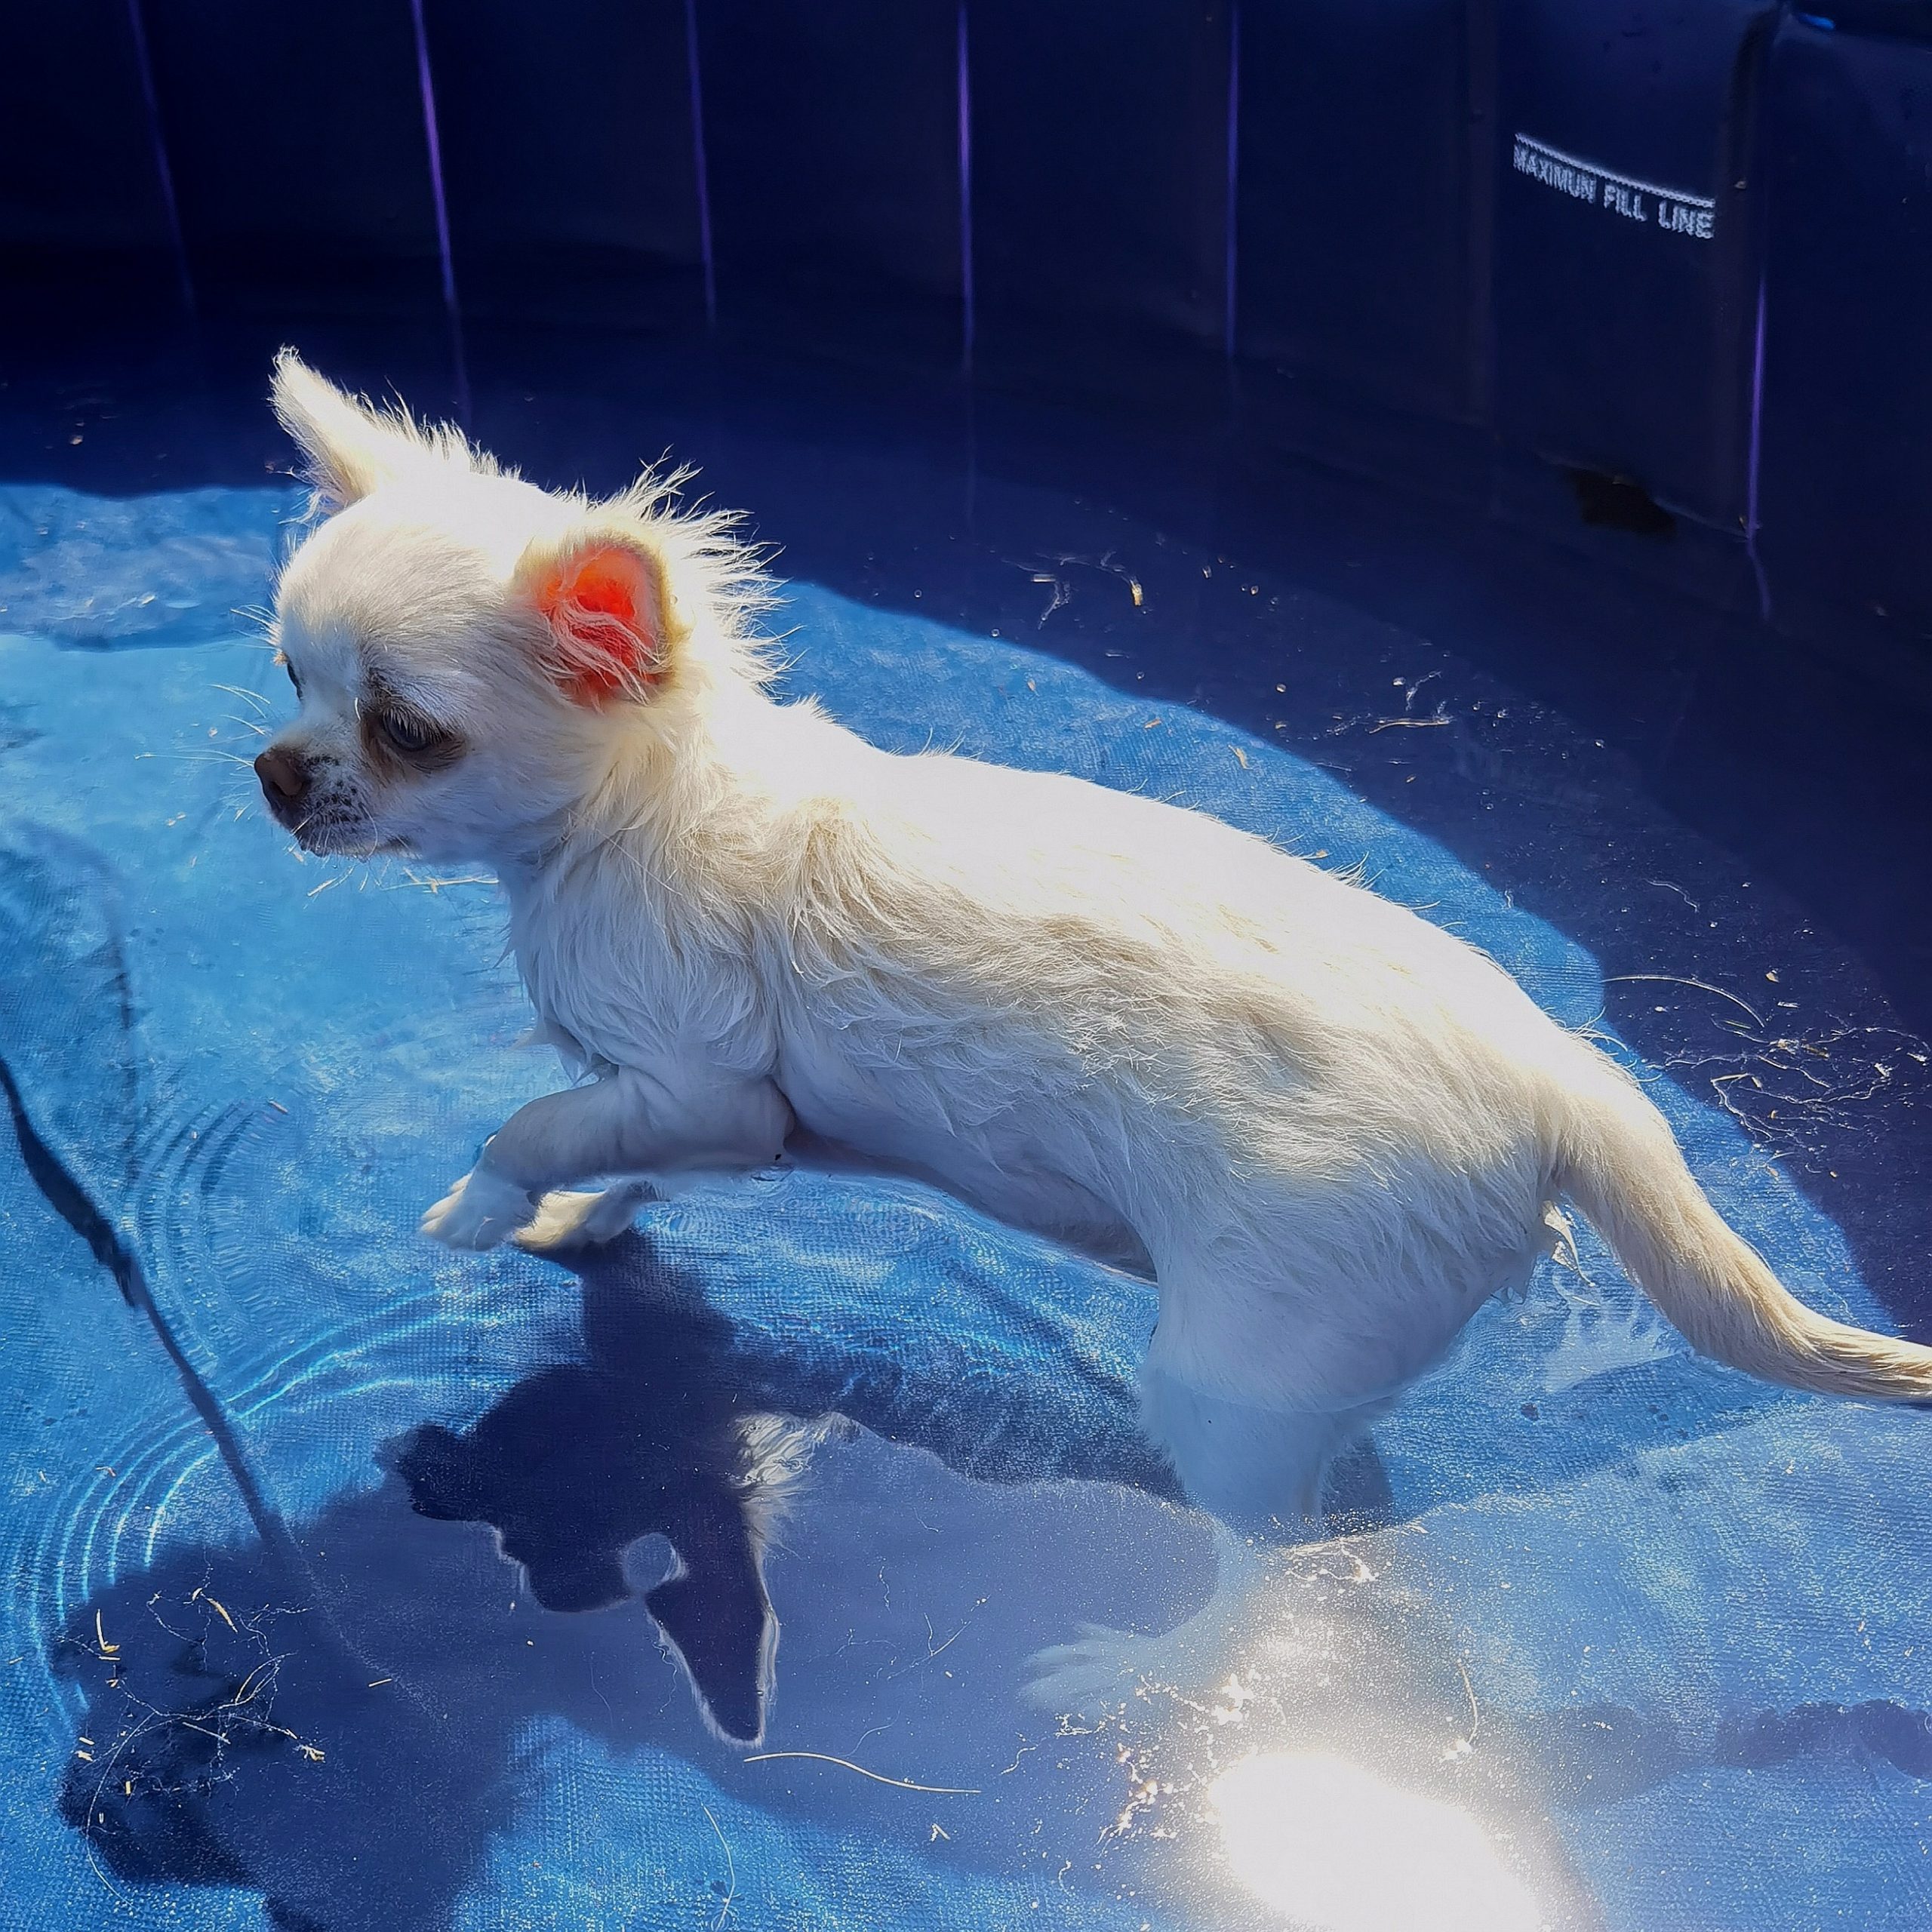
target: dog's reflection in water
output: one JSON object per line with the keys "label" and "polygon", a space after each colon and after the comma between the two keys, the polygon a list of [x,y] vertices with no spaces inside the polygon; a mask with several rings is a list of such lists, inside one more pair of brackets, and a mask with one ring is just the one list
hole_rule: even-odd
{"label": "dog's reflection in water", "polygon": [[504,1555],[521,1564],[537,1601],[552,1611],[595,1611],[631,1595],[623,1563],[630,1546],[654,1532],[667,1540],[677,1559],[674,1573],[643,1597],[665,1641],[688,1669],[703,1714],[724,1738],[744,1743],[759,1740],[772,1681],[778,1628],[762,1573],[764,1537],[811,1446],[830,1425],[811,1426],[748,1409],[733,1391],[730,1328],[633,1233],[571,1260],[583,1278],[585,1360],[543,1369],[518,1383],[463,1432],[425,1425],[389,1447],[385,1455],[423,1515],[492,1525]]}

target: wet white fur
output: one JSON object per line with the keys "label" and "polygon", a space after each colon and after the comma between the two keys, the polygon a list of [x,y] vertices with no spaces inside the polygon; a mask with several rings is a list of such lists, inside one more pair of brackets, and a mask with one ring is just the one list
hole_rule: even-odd
{"label": "wet white fur", "polygon": [[[315,845],[489,863],[506,890],[515,955],[542,1023],[586,1078],[519,1111],[424,1225],[453,1245],[595,1238],[628,1221],[638,1195],[558,1193],[586,1180],[762,1166],[810,1142],[929,1175],[992,1213],[1152,1273],[1159,1320],[1143,1371],[1143,1415],[1194,1500],[1238,1522],[1309,1522],[1333,1454],[1440,1356],[1484,1299],[1526,1281],[1567,1195],[1607,1235],[1638,1279],[1699,1346],[1795,1385],[1890,1397],[1932,1391],[1932,1354],[1829,1323],[1797,1303],[1705,1201],[1651,1103],[1588,1042],[1558,1028],[1492,961],[1410,912],[1204,815],[1066,777],[875,749],[808,703],[776,702],[751,633],[763,586],[718,521],[679,518],[657,482],[605,504],[538,491],[462,445],[368,411],[285,357],[275,396],[332,514],[291,559],[278,595],[278,640],[303,680],[302,715],[285,737],[322,766]],[[546,669],[548,629],[528,587],[557,556],[593,542],[627,545],[662,577],[668,672],[652,690],[597,706],[571,700]],[[398,781],[371,768],[355,715],[372,667],[470,746],[450,771]]]}

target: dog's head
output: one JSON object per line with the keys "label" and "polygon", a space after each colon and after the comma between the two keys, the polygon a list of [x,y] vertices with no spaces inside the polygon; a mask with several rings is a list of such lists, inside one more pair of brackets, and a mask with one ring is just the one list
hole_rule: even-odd
{"label": "dog's head", "polygon": [[355,855],[405,851],[435,860],[506,860],[558,836],[640,734],[660,739],[722,681],[760,675],[746,623],[762,599],[755,562],[719,516],[676,514],[670,502],[680,478],[649,476],[622,497],[602,502],[545,491],[500,469],[450,428],[428,429],[346,395],[285,350],[276,362],[272,395],[278,417],[300,447],[323,519],[287,563],[276,591],[273,638],[300,700],[300,714],[255,761],[269,808],[309,851]]}

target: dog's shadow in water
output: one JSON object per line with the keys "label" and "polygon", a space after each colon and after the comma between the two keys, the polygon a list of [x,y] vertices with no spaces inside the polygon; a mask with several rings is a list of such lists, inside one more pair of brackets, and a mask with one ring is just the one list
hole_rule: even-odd
{"label": "dog's shadow in water", "polygon": [[609,1607],[633,1593],[623,1569],[626,1552],[646,1535],[660,1534],[669,1543],[677,1567],[642,1598],[663,1638],[687,1669],[703,1713],[725,1740],[751,1744],[761,1737],[778,1629],[763,1576],[763,1532],[820,1429],[746,1407],[734,1369],[731,1329],[681,1275],[658,1263],[648,1242],[634,1232],[574,1261],[583,1281],[585,1359],[542,1369],[520,1382],[463,1433],[426,1424],[386,1450],[383,1460],[406,1484],[414,1509],[425,1517],[490,1524],[504,1556],[522,1565],[531,1595],[546,1610],[576,1613]]}
{"label": "dog's shadow in water", "polygon": [[[386,1450],[383,1460],[405,1483],[417,1512],[435,1518],[488,1524],[503,1555],[521,1565],[532,1595],[547,1610],[574,1613],[608,1607],[632,1594],[623,1564],[626,1551],[648,1534],[666,1539],[677,1567],[642,1598],[664,1641],[687,1671],[702,1715],[726,1742],[756,1744],[773,1678],[778,1628],[763,1574],[764,1537],[818,1438],[852,1420],[761,1408],[759,1395],[795,1401],[802,1390],[771,1387],[773,1364],[743,1361],[735,1354],[731,1329],[688,1280],[634,1232],[601,1248],[560,1258],[582,1278],[585,1360],[543,1369],[519,1383],[463,1433],[427,1424]],[[1327,1492],[1334,1526],[1360,1529],[1385,1520],[1390,1500],[1386,1473],[1366,1438],[1337,1466]]]}

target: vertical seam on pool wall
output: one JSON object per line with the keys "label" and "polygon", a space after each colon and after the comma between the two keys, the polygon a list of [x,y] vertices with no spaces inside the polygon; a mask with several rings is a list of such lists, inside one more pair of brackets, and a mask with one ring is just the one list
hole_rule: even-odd
{"label": "vertical seam on pool wall", "polygon": [[1241,0],[1230,0],[1229,20],[1226,174],[1224,220],[1224,288],[1223,358],[1232,365],[1237,354],[1239,184],[1240,69],[1241,49]]}
{"label": "vertical seam on pool wall", "polygon": [[973,236],[973,201],[971,77],[968,11],[966,0],[960,0],[956,17],[956,100],[961,302],[961,348],[963,369],[969,376],[972,371],[975,346],[976,319]]}
{"label": "vertical seam on pool wall", "polygon": [[1494,432],[1496,370],[1494,236],[1498,144],[1497,22],[1496,0],[1469,0],[1464,14],[1465,107],[1467,123],[1465,148],[1467,205],[1465,235],[1466,275],[1466,408],[1471,417],[1486,429]]}
{"label": "vertical seam on pool wall", "polygon": [[441,289],[451,339],[459,415],[466,426],[471,411],[461,318],[455,278],[432,72],[425,23],[423,0],[411,0],[411,10],[433,210],[438,245]]}
{"label": "vertical seam on pool wall", "polygon": [[1752,368],[1746,470],[1746,547],[1755,581],[1761,618],[1768,623],[1773,614],[1769,581],[1759,551],[1759,487],[1767,300],[1766,265],[1761,259],[1758,268]]}
{"label": "vertical seam on pool wall", "polygon": [[151,60],[140,0],[127,0],[127,14],[148,125],[151,150],[174,257],[179,289],[184,309],[191,318],[197,313],[197,300],[172,175],[172,171]]}
{"label": "vertical seam on pool wall", "polygon": [[704,124],[697,0],[685,0],[688,82],[700,254],[707,329],[715,332],[717,323],[717,300],[712,219],[709,192],[708,160]]}
{"label": "vertical seam on pool wall", "polygon": [[[1745,222],[1738,248],[1751,290],[1743,460],[1744,471],[1743,537],[1761,619],[1768,623],[1773,614],[1770,584],[1759,549],[1760,466],[1767,324],[1770,219],[1769,121],[1772,109],[1770,67],[1779,18],[1774,14],[1751,26],[1740,48],[1730,107],[1734,131],[1725,155],[1727,183]],[[1728,439],[1734,463],[1740,454],[1734,418]],[[1744,184],[1755,187],[1753,197]]]}

